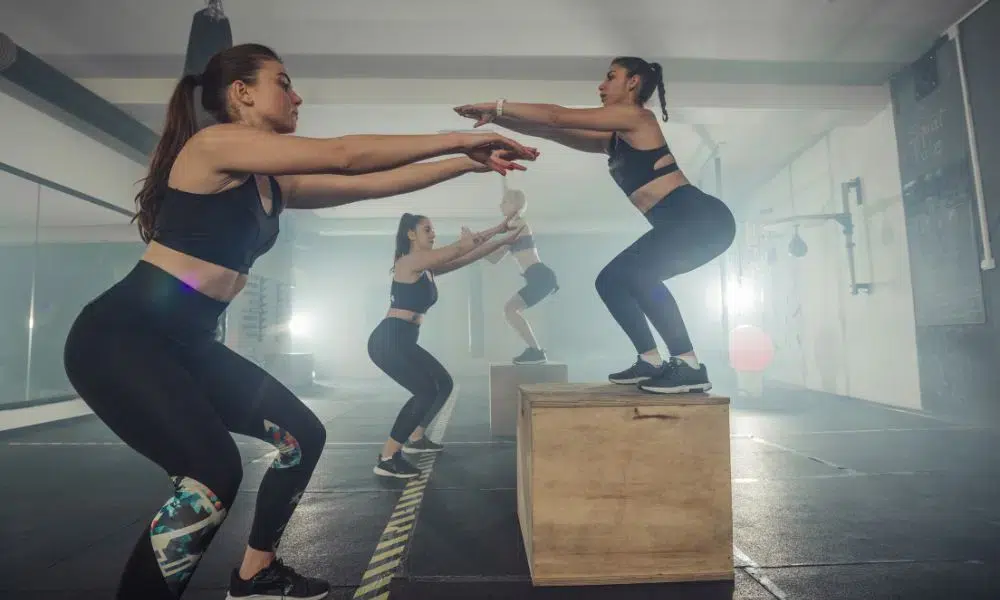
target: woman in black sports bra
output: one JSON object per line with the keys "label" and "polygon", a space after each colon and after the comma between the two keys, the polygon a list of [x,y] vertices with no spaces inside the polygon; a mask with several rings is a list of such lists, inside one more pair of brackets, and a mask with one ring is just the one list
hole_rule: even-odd
{"label": "woman in black sports bra", "polygon": [[[602,108],[575,109],[549,104],[513,103],[505,100],[455,107],[457,114],[477,120],[476,127],[492,122],[523,134],[541,137],[581,151],[607,154],[611,176],[653,228],[613,259],[600,273],[595,282],[599,295],[635,347],[639,359],[629,368],[608,376],[613,383],[636,384],[643,390],[660,394],[711,390],[706,367],[699,362],[676,302],[663,281],[695,269],[723,254],[735,238],[735,220],[729,208],[720,200],[691,185],[675,161],[654,113],[643,106],[657,90],[665,122],[667,115],[662,66],[636,57],[614,58],[599,89]],[[647,317],[662,337],[671,357],[663,362],[646,321]]]}
{"label": "woman in black sports bra", "polygon": [[412,394],[400,411],[373,469],[375,474],[386,477],[413,478],[421,472],[403,457],[401,453],[415,454],[441,451],[444,447],[425,436],[425,432],[452,392],[453,380],[441,363],[418,344],[419,329],[424,315],[437,300],[436,276],[456,270],[480,259],[515,240],[522,230],[517,229],[497,240],[488,240],[510,229],[509,217],[493,228],[474,234],[464,227],[458,241],[440,248],[434,248],[435,231],[431,222],[426,216],[405,213],[400,220],[397,232],[389,310],[384,318],[373,331],[368,341],[368,355],[379,368]]}
{"label": "woman in black sports bra", "polygon": [[[244,477],[244,462],[232,432],[266,441],[277,451],[251,502],[253,514],[241,563],[230,572],[227,599],[318,600],[329,595],[330,583],[299,573],[277,556],[278,546],[325,447],[326,428],[308,406],[271,375],[215,338],[220,316],[241,291],[256,260],[275,244],[283,210],[311,210],[415,191],[468,173],[495,170],[505,174],[516,165],[509,159],[533,160],[538,154],[508,139],[471,134],[421,135],[352,135],[332,139],[295,136],[301,100],[281,59],[271,48],[257,44],[239,44],[215,54],[200,75],[187,74],[177,82],[169,102],[161,136],[137,199],[139,234],[148,247],[131,272],[83,308],[69,330],[64,349],[64,366],[71,385],[99,419],[125,443],[160,468],[174,488],[141,529],[118,583],[117,599],[174,600],[183,597],[203,557],[232,508]],[[99,490],[89,490],[97,500],[127,515],[137,508]],[[198,130],[195,98],[216,122]],[[449,159],[426,161],[447,154],[465,154]]]}
{"label": "woman in black sports bra", "polygon": [[506,321],[528,346],[523,352],[511,361],[515,364],[542,364],[548,361],[545,351],[541,348],[529,323],[523,314],[524,310],[536,305],[559,289],[556,275],[550,267],[541,261],[535,245],[530,226],[523,220],[522,215],[526,205],[526,200],[522,191],[512,189],[506,191],[499,207],[505,218],[518,219],[524,231],[511,245],[499,249],[485,258],[495,265],[509,253],[516,260],[526,283],[508,300],[504,307]]}

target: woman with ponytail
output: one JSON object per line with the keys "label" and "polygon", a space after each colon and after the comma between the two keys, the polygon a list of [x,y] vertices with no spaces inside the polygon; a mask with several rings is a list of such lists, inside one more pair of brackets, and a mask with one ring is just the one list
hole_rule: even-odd
{"label": "woman with ponytail", "polygon": [[511,230],[512,215],[494,227],[475,234],[463,227],[459,239],[450,245],[434,248],[435,233],[432,223],[426,216],[406,213],[400,219],[396,236],[389,308],[385,317],[374,329],[368,341],[368,353],[374,364],[413,395],[400,410],[373,468],[374,473],[380,476],[406,479],[418,476],[421,472],[403,457],[401,453],[416,454],[442,451],[443,446],[424,435],[453,390],[453,381],[447,370],[425,349],[418,344],[419,331],[424,315],[438,299],[436,277],[468,265],[512,243],[522,231],[523,226],[493,241],[492,237]]}
{"label": "woman with ponytail", "polygon": [[[517,159],[533,160],[538,153],[500,135],[355,135],[326,139],[294,137],[301,100],[276,53],[265,46],[244,43],[221,52],[209,60],[203,74],[183,77],[172,94],[162,135],[136,203],[140,236],[148,245],[140,261],[124,279],[82,309],[67,338],[64,365],[75,390],[101,420],[127,444],[163,469],[172,480],[174,491],[140,534],[118,586],[118,599],[176,600],[183,595],[202,557],[231,508],[242,480],[243,462],[231,432],[273,443],[278,454],[260,483],[248,542],[241,566],[232,570],[227,599],[320,599],[329,594],[329,583],[301,575],[275,556],[282,534],[307,486],[326,440],[325,426],[295,395],[262,369],[225,346],[214,337],[219,317],[244,286],[253,263],[276,243],[282,210],[323,208],[414,191],[467,173],[521,169]],[[200,105],[215,122],[201,129],[195,110],[196,90],[200,90]],[[446,154],[459,155],[445,160],[415,163]]]}
{"label": "woman with ponytail", "polygon": [[[490,122],[520,133],[544,138],[581,151],[607,155],[611,177],[653,227],[617,256],[597,275],[596,286],[599,296],[635,347],[638,357],[630,368],[608,375],[612,383],[637,384],[640,389],[658,394],[711,390],[706,366],[699,362],[675,299],[663,283],[667,279],[703,266],[726,251],[735,239],[735,218],[725,203],[693,186],[677,164],[654,113],[644,107],[657,91],[664,123],[668,120],[662,66],[637,57],[615,57],[598,89],[602,108],[577,109],[548,104],[531,104],[499,100],[495,102],[459,106],[454,109],[459,115],[476,120],[476,128]],[[646,318],[662,337],[671,358],[663,361]]]}

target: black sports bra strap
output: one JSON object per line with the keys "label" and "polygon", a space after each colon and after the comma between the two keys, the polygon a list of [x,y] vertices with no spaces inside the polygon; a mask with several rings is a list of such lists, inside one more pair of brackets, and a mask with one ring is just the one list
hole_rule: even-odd
{"label": "black sports bra strap", "polygon": [[664,166],[653,169],[653,175],[651,179],[674,172],[679,171],[679,167],[676,161]]}

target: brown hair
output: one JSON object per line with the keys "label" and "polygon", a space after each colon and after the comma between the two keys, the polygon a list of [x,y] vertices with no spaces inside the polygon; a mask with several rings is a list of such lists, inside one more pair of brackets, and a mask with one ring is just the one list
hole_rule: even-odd
{"label": "brown hair", "polygon": [[662,117],[664,122],[668,121],[668,112],[666,107],[665,88],[662,67],[658,62],[650,63],[640,57],[621,56],[612,60],[612,64],[625,68],[628,77],[639,75],[641,82],[638,98],[640,105],[644,105],[652,96],[653,90],[658,91],[662,112]]}
{"label": "brown hair", "polygon": [[410,252],[411,244],[408,235],[409,231],[413,231],[419,226],[420,222],[426,219],[426,216],[418,214],[412,214],[407,212],[402,215],[399,222],[397,230],[394,258],[394,262]]}
{"label": "brown hair", "polygon": [[202,86],[201,105],[219,123],[231,122],[235,115],[231,114],[227,102],[228,88],[234,81],[241,81],[253,84],[262,65],[267,61],[280,59],[274,51],[265,46],[257,44],[241,44],[215,54],[208,62],[202,75],[185,75],[177,84],[169,101],[165,123],[159,142],[152,156],[147,176],[143,180],[142,188],[135,198],[137,213],[132,221],[137,221],[141,238],[147,243],[153,238],[155,223],[173,164],[184,145],[197,131],[197,121],[194,103],[194,88]]}

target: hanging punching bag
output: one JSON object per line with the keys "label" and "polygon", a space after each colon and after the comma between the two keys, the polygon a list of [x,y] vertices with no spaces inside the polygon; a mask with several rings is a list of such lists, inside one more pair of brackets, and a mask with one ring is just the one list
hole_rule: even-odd
{"label": "hanging punching bag", "polygon": [[213,55],[232,46],[233,42],[230,22],[223,12],[222,0],[207,0],[208,7],[195,13],[190,31],[183,75],[200,75]]}
{"label": "hanging punching bag", "polygon": [[[207,0],[207,7],[195,13],[190,30],[183,75],[201,75],[212,56],[221,51],[233,46],[232,34],[229,19],[225,16],[222,6],[222,0]],[[227,310],[220,315],[217,324],[215,339],[223,343],[227,341]],[[212,121],[199,110],[199,127]],[[200,104],[196,100],[196,107]]]}

